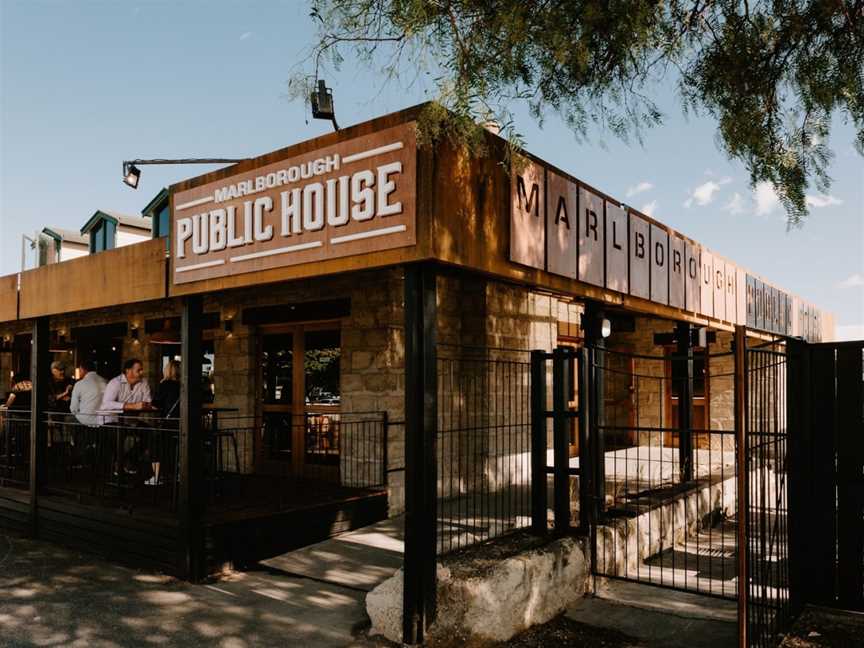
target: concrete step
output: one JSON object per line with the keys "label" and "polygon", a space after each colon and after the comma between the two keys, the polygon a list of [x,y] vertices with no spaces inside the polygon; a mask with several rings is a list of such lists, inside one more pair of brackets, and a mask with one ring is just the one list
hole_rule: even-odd
{"label": "concrete step", "polygon": [[660,588],[653,586],[606,580],[599,589],[599,595],[585,598],[568,608],[566,614],[569,619],[595,627],[614,629],[641,641],[651,647],[678,648],[733,648],[737,646],[737,631],[735,603],[714,598]]}

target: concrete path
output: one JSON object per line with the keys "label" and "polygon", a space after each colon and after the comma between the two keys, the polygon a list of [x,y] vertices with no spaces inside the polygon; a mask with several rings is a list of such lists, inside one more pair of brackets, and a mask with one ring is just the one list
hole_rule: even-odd
{"label": "concrete path", "polygon": [[400,516],[360,529],[263,561],[263,565],[289,575],[297,575],[327,583],[349,587],[367,592],[394,574],[402,565],[404,549],[403,532],[404,519]]}
{"label": "concrete path", "polygon": [[382,645],[359,637],[358,632],[368,623],[364,608],[365,591],[267,570],[232,574],[212,584],[193,585],[163,575],[133,570],[44,542],[0,535],[0,647],[63,646],[96,648],[168,646],[238,648],[261,646],[369,647]]}
{"label": "concrete path", "polygon": [[737,629],[734,602],[646,585],[609,581],[600,584],[597,596],[583,599],[567,609],[566,617],[591,626],[616,630],[641,641],[647,645],[668,648],[735,648],[737,644]]}

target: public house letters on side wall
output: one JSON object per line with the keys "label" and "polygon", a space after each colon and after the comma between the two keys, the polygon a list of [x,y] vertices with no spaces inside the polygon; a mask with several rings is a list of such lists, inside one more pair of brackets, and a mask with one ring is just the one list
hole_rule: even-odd
{"label": "public house letters on side wall", "polygon": [[601,195],[584,184],[533,158],[517,157],[511,168],[510,261],[589,284],[719,320],[783,335],[802,335],[812,341],[821,341],[823,314],[814,307],[752,275],[735,264],[668,227]]}
{"label": "public house letters on side wall", "polygon": [[411,122],[347,140],[174,194],[173,201],[172,263],[174,284],[410,246],[416,244],[416,151],[415,124]]}

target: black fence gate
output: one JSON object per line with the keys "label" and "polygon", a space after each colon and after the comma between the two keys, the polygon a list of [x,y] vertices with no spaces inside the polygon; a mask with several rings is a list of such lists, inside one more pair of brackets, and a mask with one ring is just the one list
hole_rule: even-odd
{"label": "black fence gate", "polygon": [[690,342],[690,331],[685,328],[677,333],[685,338],[680,345],[660,346],[660,353],[649,355],[624,350],[598,347],[591,350],[590,375],[593,400],[592,437],[599,515],[596,527],[594,567],[595,575],[733,599],[737,596],[737,499],[734,388],[734,354],[727,343],[716,352]]}
{"label": "black fence gate", "polygon": [[796,605],[809,603],[864,612],[864,366],[864,341],[808,344],[790,342],[790,431],[798,441],[792,458],[796,465],[790,493],[794,522],[801,522],[793,527],[793,563],[796,567],[791,574]]}
{"label": "black fence gate", "polygon": [[743,359],[745,380],[742,389],[744,437],[741,509],[742,579],[746,584],[739,609],[739,625],[746,625],[746,646],[770,647],[779,642],[793,615],[793,605],[790,586],[790,560],[789,487],[793,472],[790,451],[795,442],[791,438],[787,415],[789,402],[787,349],[783,343],[748,348]]}

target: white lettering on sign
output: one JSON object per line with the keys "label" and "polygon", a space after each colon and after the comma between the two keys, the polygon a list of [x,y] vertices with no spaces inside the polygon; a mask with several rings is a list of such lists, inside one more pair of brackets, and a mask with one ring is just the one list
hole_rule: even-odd
{"label": "white lettering on sign", "polygon": [[[347,224],[349,209],[351,219],[360,222],[402,213],[402,202],[390,200],[396,188],[394,177],[402,172],[402,162],[394,162],[372,169],[365,169],[326,183],[314,182],[281,193],[279,234],[284,237],[319,231],[325,227],[325,222],[335,227]],[[275,232],[272,220],[273,201],[269,196],[244,201],[243,222],[238,228],[234,205],[226,210],[220,208],[176,219],[176,258],[186,258],[190,237],[194,254],[201,255],[231,247],[238,247],[274,239]],[[349,184],[351,191],[347,201]]]}
{"label": "white lettering on sign", "polygon": [[172,252],[174,279],[176,284],[392,249],[416,244],[416,123],[408,122],[294,155],[287,154],[281,159],[270,153],[260,164],[240,171],[225,179],[223,171],[183,183],[173,194],[172,211],[173,222]]}

